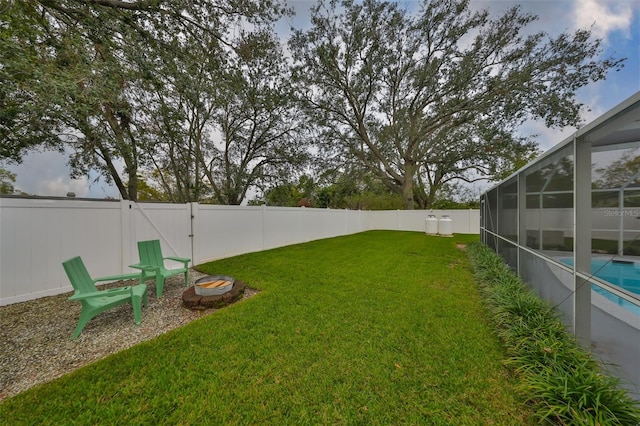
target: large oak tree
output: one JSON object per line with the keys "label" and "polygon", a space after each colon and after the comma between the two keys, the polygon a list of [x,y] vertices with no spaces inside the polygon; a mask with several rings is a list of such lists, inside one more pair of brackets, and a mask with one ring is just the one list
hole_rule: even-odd
{"label": "large oak tree", "polygon": [[[73,152],[70,162],[73,175],[85,173],[90,169],[98,170],[118,187],[122,198],[136,200],[138,174],[145,167],[157,167],[155,145],[162,135],[145,102],[160,91],[165,99],[177,93],[163,89],[178,79],[171,87],[189,92],[176,95],[185,98],[193,95],[189,72],[197,69],[203,57],[223,57],[235,51],[233,29],[247,24],[255,28],[272,22],[287,11],[280,1],[194,0],[186,2],[179,0],[150,1],[86,0],[41,0],[30,2],[8,2],[0,7],[3,20],[0,67],[3,84],[0,90],[0,114],[1,158],[19,161],[26,151],[33,148],[71,147]],[[184,147],[189,141],[172,145],[181,149],[170,154],[175,165],[189,157],[193,151]],[[182,68],[165,66],[174,62],[181,62]],[[175,133],[184,134],[184,128],[175,128]],[[124,163],[124,174],[120,170],[120,163]],[[176,176],[174,181],[179,183],[182,176]],[[173,98],[168,104],[180,103]],[[198,55],[189,54],[193,49]]]}
{"label": "large oak tree", "polygon": [[203,40],[188,39],[187,44],[191,46],[187,56],[159,65],[166,68],[162,79],[152,84],[151,96],[141,102],[154,130],[155,143],[149,144],[149,157],[156,170],[144,176],[155,188],[161,188],[166,199],[176,202],[200,200],[223,204],[241,204],[251,187],[263,189],[285,179],[304,164],[307,157],[307,144],[303,132],[306,126],[299,113],[290,81],[288,66],[277,37],[269,30],[242,32],[237,39],[237,47],[222,57],[208,54],[206,49],[199,48]]}
{"label": "large oak tree", "polygon": [[296,31],[289,44],[297,69],[297,79],[312,121],[322,128],[322,147],[327,156],[356,158],[392,190],[403,196],[405,208],[429,207],[439,188],[453,180],[470,180],[503,174],[531,156],[536,146],[531,140],[517,136],[518,127],[528,119],[543,119],[548,126],[578,125],[581,105],[575,99],[576,89],[603,78],[609,69],[619,67],[621,61],[613,59],[598,60],[600,41],[591,39],[590,31],[580,30],[552,38],[543,33],[526,34],[527,26],[537,19],[515,7],[492,19],[487,11],[471,12],[468,0],[444,0],[424,1],[418,13],[410,14],[393,2],[370,0],[359,1],[319,1],[311,12],[311,29]]}

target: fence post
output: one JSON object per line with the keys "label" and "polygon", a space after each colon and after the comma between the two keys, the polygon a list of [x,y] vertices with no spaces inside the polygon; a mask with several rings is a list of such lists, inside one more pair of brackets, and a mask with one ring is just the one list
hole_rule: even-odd
{"label": "fence post", "polygon": [[591,213],[592,209],[591,192],[591,141],[585,138],[579,140],[574,136],[573,145],[574,163],[574,207],[573,211],[574,217],[574,248],[574,262],[573,327],[574,333],[579,342],[588,350],[591,346],[591,283],[577,276],[576,271],[591,273]]}
{"label": "fence post", "polygon": [[129,269],[128,265],[134,262],[130,262],[131,256],[132,239],[135,239],[134,232],[132,232],[131,225],[132,222],[131,217],[132,212],[131,207],[131,202],[128,200],[120,200],[120,238],[121,242],[120,265],[121,269],[120,274],[126,273]]}
{"label": "fence post", "polygon": [[[527,221],[526,200],[526,179],[523,172],[517,174],[518,194],[518,203],[517,208],[518,214],[517,218],[518,228],[518,237],[517,235],[518,246],[525,246],[527,245],[527,226],[526,219]],[[521,255],[522,250],[518,247],[517,252],[517,263],[519,276],[522,276],[523,271]]]}
{"label": "fence post", "polygon": [[201,234],[200,230],[199,217],[199,202],[191,202],[190,205],[190,235],[189,235],[191,243],[191,256],[192,266],[193,266],[200,262],[199,243],[198,239]]}
{"label": "fence post", "polygon": [[266,204],[262,204],[261,213],[261,234],[262,246],[262,250],[265,250],[265,239],[266,239],[265,235],[266,229],[265,231],[266,223],[265,219],[266,213]]}

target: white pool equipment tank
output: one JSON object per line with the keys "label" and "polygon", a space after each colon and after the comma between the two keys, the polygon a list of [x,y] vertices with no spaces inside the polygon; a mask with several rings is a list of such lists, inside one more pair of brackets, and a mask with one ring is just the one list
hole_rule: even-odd
{"label": "white pool equipment tank", "polygon": [[440,236],[451,237],[453,236],[453,223],[451,218],[447,215],[444,215],[439,219],[438,224],[438,232]]}
{"label": "white pool equipment tank", "polygon": [[428,235],[437,235],[438,231],[438,220],[435,215],[428,215],[427,219],[425,221],[425,233]]}

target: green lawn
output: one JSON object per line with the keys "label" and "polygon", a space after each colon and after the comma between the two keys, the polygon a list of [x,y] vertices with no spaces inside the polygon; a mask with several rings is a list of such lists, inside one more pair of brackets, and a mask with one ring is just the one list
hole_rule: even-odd
{"label": "green lawn", "polygon": [[517,398],[512,379],[504,366],[504,351],[487,319],[465,253],[455,248],[457,243],[476,241],[478,236],[430,237],[414,232],[374,231],[235,257],[199,266],[205,272],[233,276],[262,291],[255,296],[147,342],[86,367],[64,377],[4,401],[0,407],[0,422],[11,424],[90,424],[107,423],[130,424],[465,424],[530,424],[530,410]]}

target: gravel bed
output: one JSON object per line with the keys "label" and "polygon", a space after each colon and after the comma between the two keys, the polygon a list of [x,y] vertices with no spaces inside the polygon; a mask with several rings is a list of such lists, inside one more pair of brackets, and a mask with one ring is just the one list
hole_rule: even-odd
{"label": "gravel bed", "polygon": [[[193,311],[182,306],[182,294],[185,289],[183,275],[166,279],[162,298],[156,299],[154,281],[147,281],[148,307],[143,307],[141,326],[135,326],[131,304],[120,305],[93,318],[85,327],[77,340],[73,341],[71,337],[79,319],[81,303],[67,300],[72,293],[68,293],[0,307],[0,401],[42,383],[48,382],[74,370],[104,357],[148,340],[203,316],[210,314],[216,310]],[[189,273],[190,284],[205,275],[192,269]],[[98,287],[109,288],[131,284],[135,281],[122,281]],[[251,297],[257,292],[247,286],[243,298]]]}

